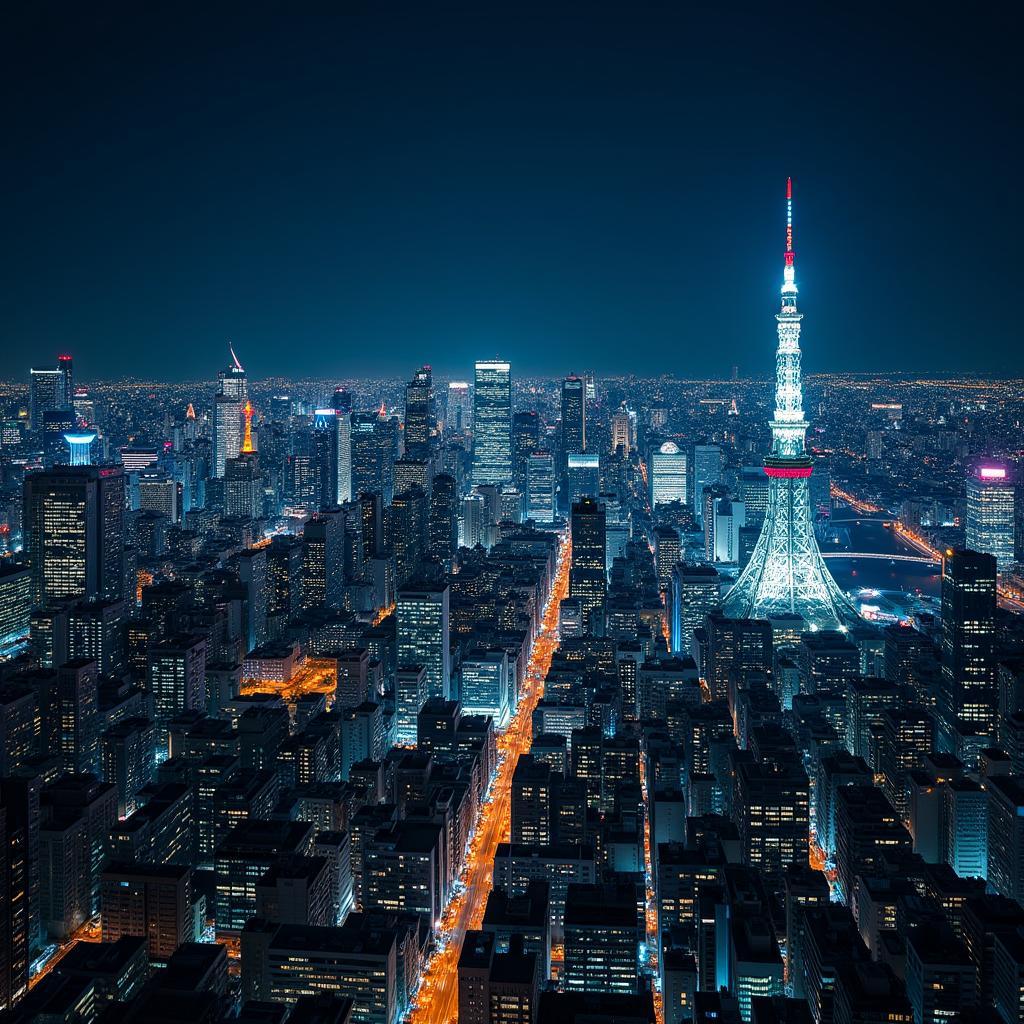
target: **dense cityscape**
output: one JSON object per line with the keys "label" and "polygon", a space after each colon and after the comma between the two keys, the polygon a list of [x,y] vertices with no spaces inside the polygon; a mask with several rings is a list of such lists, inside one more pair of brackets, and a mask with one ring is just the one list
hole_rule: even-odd
{"label": "dense cityscape", "polygon": [[414,368],[408,379],[249,380],[243,341],[211,356],[210,381],[77,381],[72,351],[2,386],[0,438],[0,1008],[17,1024],[400,1024],[784,1022],[1020,1021],[1024,1004],[1024,502],[1019,489],[1024,388],[1019,381],[802,374],[792,184],[788,182],[775,374],[766,343],[755,376],[709,381],[570,373],[560,379],[518,377],[514,360],[480,358],[461,380]]}

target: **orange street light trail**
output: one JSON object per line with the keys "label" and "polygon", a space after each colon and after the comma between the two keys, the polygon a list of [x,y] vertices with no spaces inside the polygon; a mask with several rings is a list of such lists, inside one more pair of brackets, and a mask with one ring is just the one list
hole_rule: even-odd
{"label": "orange street light trail", "polygon": [[451,1024],[458,1015],[458,962],[466,932],[481,926],[487,898],[492,886],[493,860],[499,843],[508,840],[510,833],[511,795],[512,778],[519,756],[529,751],[532,744],[532,714],[543,693],[545,678],[558,645],[559,604],[568,594],[571,543],[567,533],[561,550],[555,579],[544,614],[542,630],[534,644],[523,693],[516,714],[497,742],[502,759],[488,802],[483,806],[471,846],[464,878],[464,891],[451,902],[443,918],[438,938],[445,943],[444,949],[434,955],[427,966],[414,1008],[409,1015],[410,1024]]}

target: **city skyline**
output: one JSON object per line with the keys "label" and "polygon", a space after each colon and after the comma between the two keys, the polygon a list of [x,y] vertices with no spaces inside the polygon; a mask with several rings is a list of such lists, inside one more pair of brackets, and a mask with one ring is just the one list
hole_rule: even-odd
{"label": "city skyline", "polygon": [[0,162],[9,233],[0,255],[0,935],[0,1024],[933,1024],[1024,1024],[1024,360],[1017,347],[1016,37],[985,11],[945,20],[936,12],[609,4],[497,7],[349,1],[318,17],[302,10],[20,9],[7,22],[11,160]]}
{"label": "city skyline", "polygon": [[[582,24],[567,6],[474,17],[456,7],[430,17],[410,9],[313,19],[231,21],[213,11],[197,32],[187,16],[172,28],[147,15],[63,17],[55,27],[26,12],[9,25],[15,56],[8,71],[39,82],[13,112],[1,187],[12,204],[0,272],[13,301],[0,305],[1,377],[15,376],[12,355],[40,364],[54,350],[74,349],[84,379],[113,379],[129,361],[147,379],[199,378],[228,337],[239,344],[254,379],[278,372],[347,374],[400,373],[430,351],[437,374],[449,374],[498,349],[527,375],[574,367],[614,373],[626,347],[638,372],[704,377],[758,374],[772,342],[760,316],[772,292],[773,204],[780,179],[792,174],[802,196],[810,371],[1023,371],[1011,325],[1020,206],[1005,168],[1017,164],[1018,133],[1005,131],[1013,89],[1000,60],[981,57],[1002,45],[995,14],[950,26],[893,11],[882,34],[851,12],[736,12],[734,17],[658,9],[625,21],[599,3]],[[859,66],[873,52],[871,75]],[[81,102],[62,102],[73,87]]]}

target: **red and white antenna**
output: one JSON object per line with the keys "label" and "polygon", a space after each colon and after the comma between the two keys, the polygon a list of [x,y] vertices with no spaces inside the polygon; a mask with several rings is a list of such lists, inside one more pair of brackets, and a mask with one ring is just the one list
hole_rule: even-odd
{"label": "red and white antenna", "polygon": [[787,205],[786,238],[786,247],[785,260],[786,266],[792,266],[794,262],[793,237],[792,204],[792,178],[788,176],[786,193]]}

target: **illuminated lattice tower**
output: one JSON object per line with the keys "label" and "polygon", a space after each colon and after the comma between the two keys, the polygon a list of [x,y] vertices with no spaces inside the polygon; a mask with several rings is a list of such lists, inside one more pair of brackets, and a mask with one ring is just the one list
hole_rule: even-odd
{"label": "illuminated lattice tower", "polygon": [[750,561],[725,599],[724,612],[732,618],[765,618],[796,613],[802,617],[810,629],[846,629],[857,621],[858,615],[825,566],[813,530],[809,485],[813,466],[804,444],[808,426],[803,413],[799,338],[802,315],[797,310],[792,219],[792,180],[787,183],[787,234],[781,312],[776,316],[778,337],[775,415],[771,423],[773,447],[764,467],[769,479],[769,504],[762,531]]}

